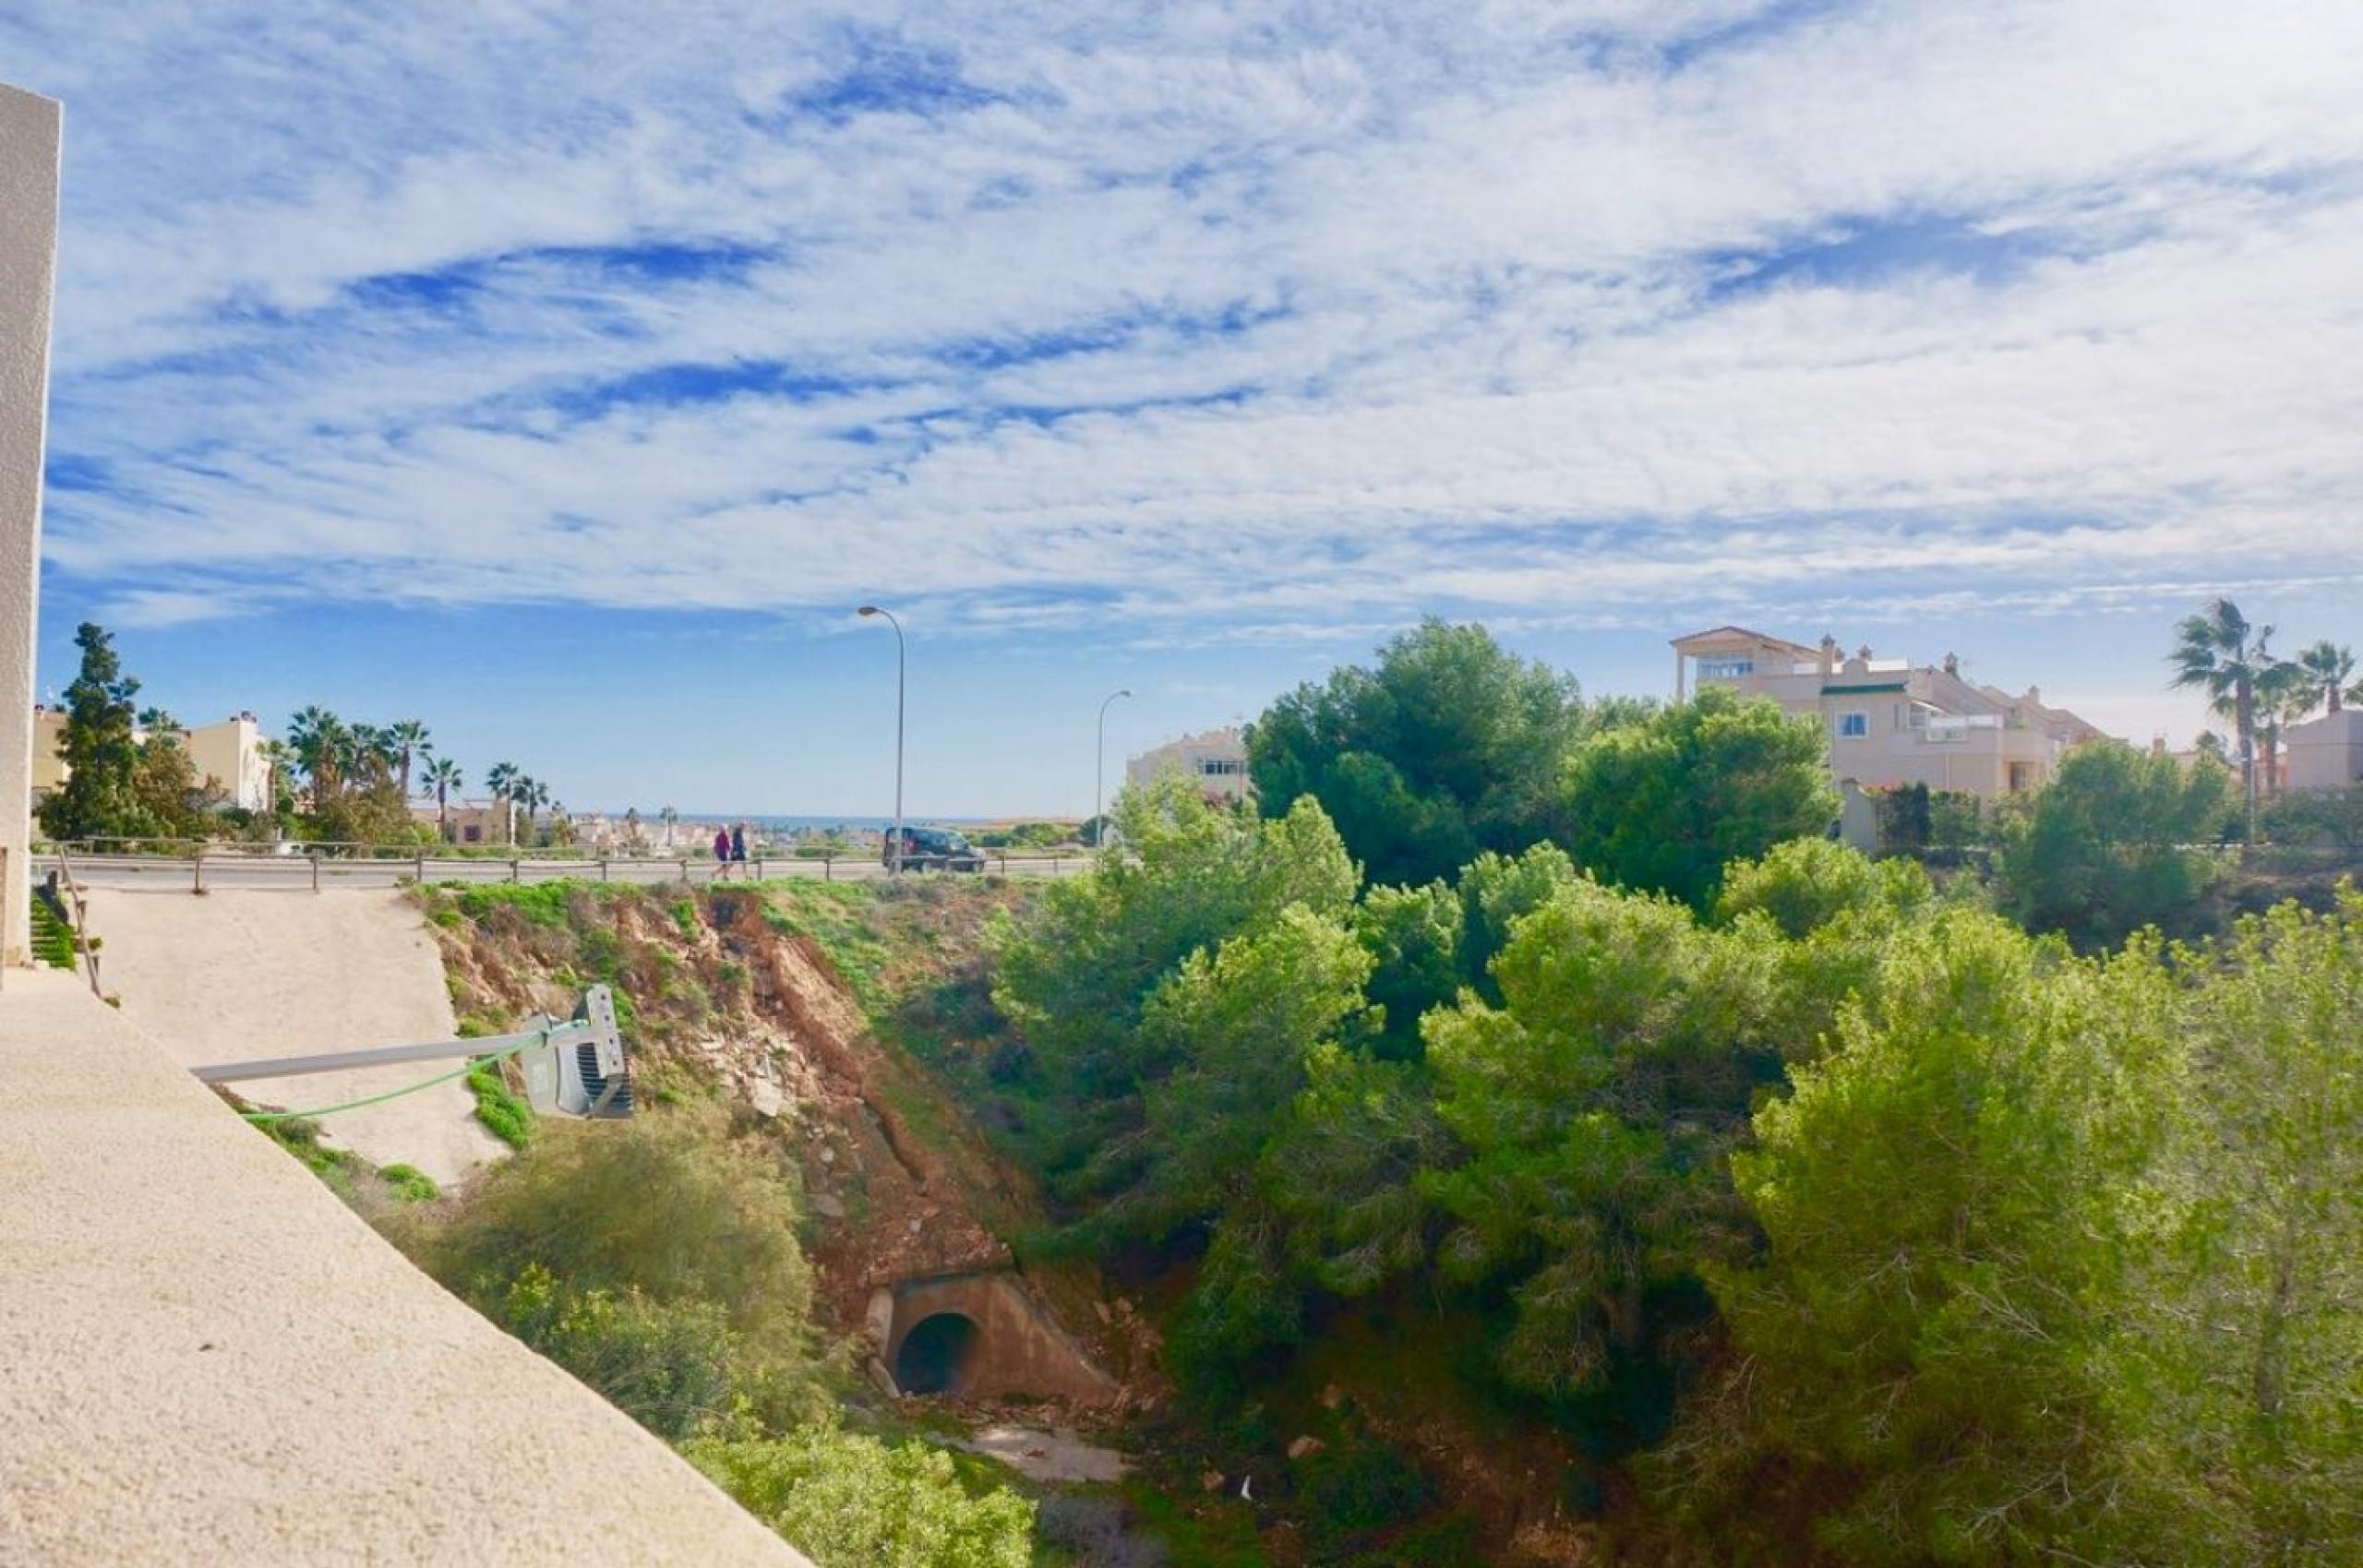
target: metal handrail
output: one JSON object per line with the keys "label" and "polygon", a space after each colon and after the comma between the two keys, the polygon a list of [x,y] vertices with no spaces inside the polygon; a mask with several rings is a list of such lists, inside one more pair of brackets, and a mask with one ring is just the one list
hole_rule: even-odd
{"label": "metal handrail", "polygon": [[98,957],[89,929],[87,901],[74,878],[69,858],[61,845],[57,852],[59,868],[73,912],[73,935],[76,947],[83,960],[88,981],[93,996],[104,1000],[98,970]]}

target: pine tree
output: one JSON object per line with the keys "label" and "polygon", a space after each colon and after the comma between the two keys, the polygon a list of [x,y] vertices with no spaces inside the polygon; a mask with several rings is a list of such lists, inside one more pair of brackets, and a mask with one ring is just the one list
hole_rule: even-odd
{"label": "pine tree", "polygon": [[94,622],[78,626],[75,640],[82,654],[78,674],[66,691],[66,720],[57,753],[70,772],[64,784],[42,803],[39,815],[43,834],[55,841],[152,835],[158,827],[139,802],[134,785],[139,751],[135,731],[137,680],[124,674],[109,632]]}

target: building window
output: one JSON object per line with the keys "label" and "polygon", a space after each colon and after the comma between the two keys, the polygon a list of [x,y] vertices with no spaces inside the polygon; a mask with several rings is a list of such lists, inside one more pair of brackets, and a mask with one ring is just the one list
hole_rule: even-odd
{"label": "building window", "polygon": [[1203,776],[1233,776],[1244,774],[1247,769],[1244,760],[1230,759],[1206,759],[1201,760],[1200,769]]}
{"label": "building window", "polygon": [[1752,676],[1755,667],[1752,657],[1717,657],[1700,659],[1697,665],[1697,677],[1701,680],[1734,680]]}
{"label": "building window", "polygon": [[474,824],[467,824],[462,827],[462,836],[465,843],[473,844],[481,842],[482,832],[480,826]]}
{"label": "building window", "polygon": [[1860,711],[1840,712],[1838,716],[1838,735],[1840,738],[1865,738],[1869,734],[1867,712]]}

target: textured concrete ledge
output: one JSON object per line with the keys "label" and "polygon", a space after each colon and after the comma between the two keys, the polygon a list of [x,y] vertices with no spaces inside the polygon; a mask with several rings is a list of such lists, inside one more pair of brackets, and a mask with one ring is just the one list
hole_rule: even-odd
{"label": "textured concrete ledge", "polygon": [[410,1265],[294,1162],[251,1130],[70,975],[15,970],[0,990],[0,1563],[82,1564],[809,1564],[653,1438],[568,1375],[508,1337]]}

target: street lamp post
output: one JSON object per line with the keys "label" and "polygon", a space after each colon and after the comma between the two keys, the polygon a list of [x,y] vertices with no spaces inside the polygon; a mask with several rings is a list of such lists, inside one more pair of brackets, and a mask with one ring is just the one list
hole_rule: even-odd
{"label": "street lamp post", "polygon": [[1098,709],[1098,730],[1095,750],[1095,791],[1093,802],[1095,849],[1104,850],[1106,832],[1104,784],[1104,737],[1106,714],[1110,705],[1118,699],[1128,699],[1133,695],[1127,688],[1111,693],[1104,699]]}
{"label": "street lamp post", "polygon": [[889,873],[899,873],[902,861],[903,820],[903,772],[905,681],[905,639],[899,621],[891,613],[873,604],[859,606],[858,613],[862,617],[883,616],[894,628],[897,639],[897,692],[894,809],[893,835],[889,842],[887,863]]}

